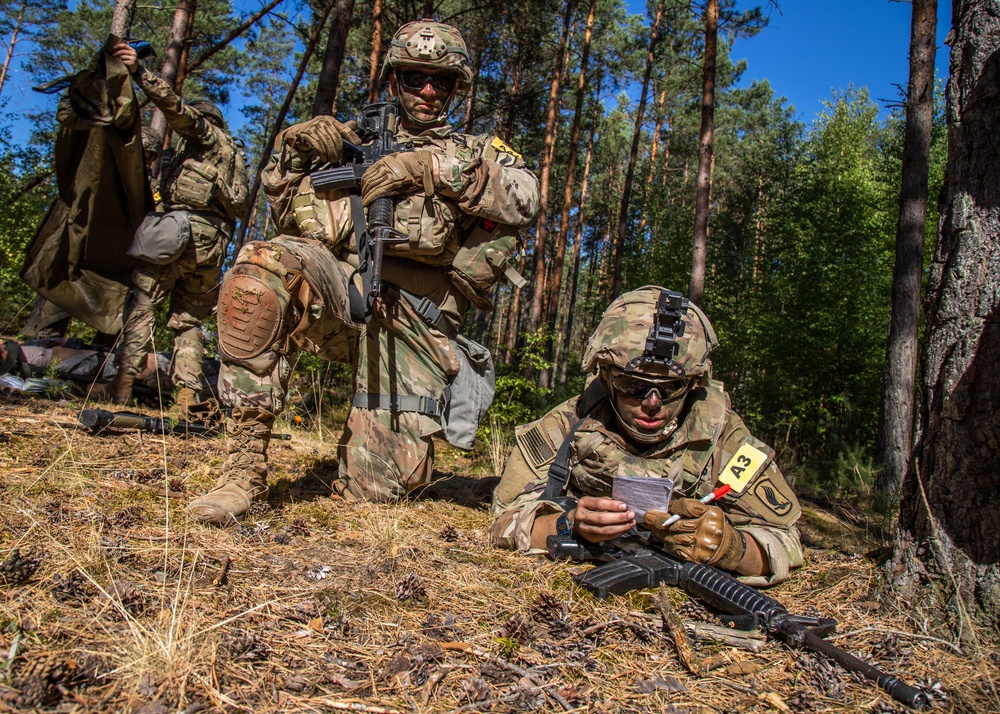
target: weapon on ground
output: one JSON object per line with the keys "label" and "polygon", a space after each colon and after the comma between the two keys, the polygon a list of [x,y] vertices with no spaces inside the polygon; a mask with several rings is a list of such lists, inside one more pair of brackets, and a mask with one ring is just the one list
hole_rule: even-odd
{"label": "weapon on ground", "polygon": [[835,620],[790,614],[779,602],[717,569],[704,564],[681,561],[657,545],[650,534],[636,533],[599,546],[579,541],[569,536],[549,536],[547,540],[548,553],[552,558],[604,562],[573,579],[602,599],[614,594],[620,595],[635,589],[655,587],[661,583],[677,587],[702,600],[729,617],[742,629],[762,628],[768,634],[780,636],[792,646],[821,653],[850,671],[857,672],[874,681],[896,700],[914,708],[921,708],[928,703],[926,694],[843,650],[822,638],[836,627]]}
{"label": "weapon on ground", "polygon": [[[102,409],[84,409],[78,416],[79,423],[89,428],[95,433],[103,429],[138,430],[154,434],[197,435],[217,435],[220,431],[220,423],[202,424],[165,418],[157,418],[131,412],[113,412]],[[275,433],[269,438],[277,440],[291,440],[291,434]]]}
{"label": "weapon on ground", "polygon": [[363,142],[359,147],[344,141],[346,160],[343,165],[318,170],[311,173],[310,178],[315,189],[319,191],[346,189],[351,191],[351,210],[358,247],[359,265],[358,271],[361,276],[363,293],[361,304],[356,305],[353,298],[350,305],[352,319],[366,324],[370,322],[375,301],[381,290],[381,271],[383,252],[386,244],[405,243],[408,235],[393,228],[394,202],[389,196],[376,199],[370,206],[366,223],[358,189],[362,177],[369,167],[386,155],[412,149],[412,145],[396,142],[395,131],[398,117],[396,104],[389,102],[378,102],[362,109],[358,130]]}

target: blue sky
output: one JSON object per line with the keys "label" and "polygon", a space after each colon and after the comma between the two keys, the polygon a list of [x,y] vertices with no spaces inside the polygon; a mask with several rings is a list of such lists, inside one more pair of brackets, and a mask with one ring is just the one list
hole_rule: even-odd
{"label": "blue sky", "polygon": [[[785,96],[796,109],[800,119],[809,124],[822,108],[822,101],[831,99],[835,90],[842,90],[851,85],[868,88],[871,96],[885,111],[887,102],[897,102],[900,96],[896,84],[906,87],[908,76],[908,61],[911,9],[909,2],[894,2],[890,0],[778,0],[780,11],[764,2],[737,1],[739,9],[761,5],[770,19],[769,26],[753,38],[737,42],[732,54],[749,62],[742,84],[748,85],[754,79],[768,79],[777,96]],[[948,48],[942,43],[951,26],[951,1],[938,0],[938,49],[935,66],[937,77],[948,76]]]}

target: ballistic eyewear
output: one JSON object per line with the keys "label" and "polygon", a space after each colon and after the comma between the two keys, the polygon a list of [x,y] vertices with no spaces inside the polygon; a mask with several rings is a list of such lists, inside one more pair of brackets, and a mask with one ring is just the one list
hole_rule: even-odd
{"label": "ballistic eyewear", "polygon": [[653,390],[657,391],[662,402],[670,402],[682,396],[690,387],[692,381],[684,379],[652,379],[638,376],[628,373],[620,373],[611,376],[612,387],[621,395],[641,401],[647,398]]}
{"label": "ballistic eyewear", "polygon": [[430,74],[425,72],[413,70],[404,70],[399,72],[399,78],[403,87],[410,90],[418,91],[424,88],[429,81],[434,90],[438,92],[450,92],[454,87],[456,83],[456,76],[447,74]]}

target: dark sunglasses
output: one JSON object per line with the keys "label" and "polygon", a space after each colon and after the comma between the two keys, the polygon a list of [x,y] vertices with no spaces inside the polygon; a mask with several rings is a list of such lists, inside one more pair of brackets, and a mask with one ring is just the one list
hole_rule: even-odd
{"label": "dark sunglasses", "polygon": [[690,387],[691,381],[682,379],[666,379],[660,380],[643,378],[627,373],[620,373],[611,376],[611,381],[615,390],[624,396],[643,401],[653,390],[657,391],[662,402],[669,402],[682,396]]}
{"label": "dark sunglasses", "polygon": [[418,91],[424,88],[429,81],[435,91],[442,92],[449,92],[454,88],[456,81],[456,76],[445,74],[431,74],[419,71],[408,71],[404,70],[399,73],[399,78],[401,83],[404,88]]}

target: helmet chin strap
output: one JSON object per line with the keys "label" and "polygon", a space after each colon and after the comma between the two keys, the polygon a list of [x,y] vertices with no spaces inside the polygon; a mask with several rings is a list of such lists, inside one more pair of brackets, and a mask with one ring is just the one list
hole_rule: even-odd
{"label": "helmet chin strap", "polygon": [[443,123],[450,113],[450,106],[457,92],[457,88],[453,88],[448,98],[443,104],[441,110],[435,119],[428,121],[420,121],[410,114],[406,109],[404,103],[400,100],[398,103],[401,110],[406,116],[409,122],[421,128],[429,128],[437,126]]}

